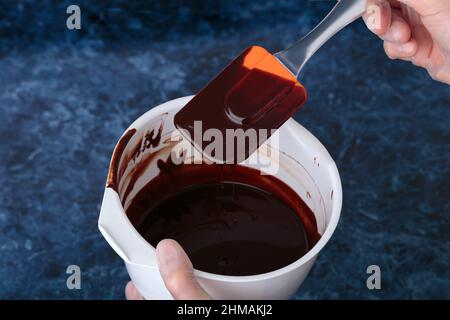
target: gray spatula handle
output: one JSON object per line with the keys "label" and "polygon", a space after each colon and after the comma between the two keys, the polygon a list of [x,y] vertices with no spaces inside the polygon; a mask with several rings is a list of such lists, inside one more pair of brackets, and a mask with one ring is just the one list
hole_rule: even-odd
{"label": "gray spatula handle", "polygon": [[339,31],[352,22],[363,15],[366,9],[366,0],[340,0],[330,12],[315,28],[299,41],[283,51],[276,53],[275,56],[297,77],[304,65],[315,52],[327,41]]}

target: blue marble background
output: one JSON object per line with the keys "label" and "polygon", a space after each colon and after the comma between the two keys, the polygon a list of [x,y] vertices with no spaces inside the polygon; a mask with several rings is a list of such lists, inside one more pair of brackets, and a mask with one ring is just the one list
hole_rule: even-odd
{"label": "blue marble background", "polygon": [[[258,44],[275,51],[285,47],[318,23],[333,4],[328,1],[249,1],[245,0],[187,1],[48,1],[26,1],[0,0],[0,299],[121,299],[128,276],[122,262],[102,238],[97,228],[97,220],[111,152],[119,136],[132,121],[151,107],[173,98],[195,93],[238,53],[251,44]],[[391,61],[384,55],[381,42],[367,31],[360,20],[337,35],[307,65],[302,80],[310,92],[309,103],[294,117],[321,140],[336,161],[343,182],[344,198],[342,218],[335,234],[295,298],[310,299],[362,298],[369,299],[450,298],[450,147],[450,87],[430,80],[426,72],[405,62]],[[65,28],[66,8],[71,3],[80,4],[82,12],[82,31],[70,31]],[[379,264],[382,272],[382,290],[372,292],[366,288],[366,266]],[[65,268],[76,263],[82,268],[82,290],[67,290]]]}

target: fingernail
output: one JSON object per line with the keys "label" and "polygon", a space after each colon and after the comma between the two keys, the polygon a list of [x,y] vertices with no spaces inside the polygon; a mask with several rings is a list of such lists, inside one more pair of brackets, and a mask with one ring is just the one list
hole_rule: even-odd
{"label": "fingernail", "polygon": [[374,31],[381,28],[381,8],[378,2],[377,4],[372,4],[367,7],[366,12],[367,16],[366,23],[368,28],[372,31]]}
{"label": "fingernail", "polygon": [[176,249],[170,242],[166,241],[161,243],[157,245],[157,258],[159,269],[162,274],[168,274],[173,272],[177,270],[179,264],[178,253]]}

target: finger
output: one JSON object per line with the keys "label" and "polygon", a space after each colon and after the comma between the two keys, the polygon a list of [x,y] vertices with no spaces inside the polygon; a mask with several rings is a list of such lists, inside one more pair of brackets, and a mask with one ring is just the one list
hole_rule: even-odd
{"label": "finger", "polygon": [[400,4],[399,0],[389,0],[389,2],[392,8],[401,8],[401,2]]}
{"label": "finger", "polygon": [[201,287],[197,281],[194,274],[193,266],[187,255],[179,244],[175,240],[167,239],[158,243],[156,250],[158,264],[161,275],[167,288],[175,299],[189,300],[198,299],[211,299],[208,295]]}
{"label": "finger", "polygon": [[125,289],[125,295],[127,300],[143,300],[143,298],[142,296],[134,285],[131,281],[129,281],[126,286]]}
{"label": "finger", "polygon": [[433,45],[429,58],[431,62],[427,70],[431,77],[435,80],[450,84],[450,56],[446,56],[438,46]]}
{"label": "finger", "polygon": [[373,32],[378,35],[385,34],[388,30],[390,26],[391,22],[391,6],[387,0],[368,0],[367,5],[366,13],[362,16],[368,28]]}
{"label": "finger", "polygon": [[420,44],[417,51],[412,60],[415,65],[427,68],[431,67],[434,59],[431,59],[431,55],[433,47],[433,41],[429,33],[423,25],[415,27],[413,32],[413,36],[416,42]]}
{"label": "finger", "polygon": [[401,44],[384,41],[384,47],[385,51],[389,58],[393,59],[397,59],[410,60],[413,58],[416,53],[418,49],[418,45],[416,40],[415,39],[411,39],[411,40],[405,43]]}
{"label": "finger", "polygon": [[406,21],[401,15],[401,11],[398,9],[392,9],[391,16],[391,23],[389,29],[385,33],[380,35],[382,39],[389,42],[400,43],[405,43],[409,41],[411,37],[411,29],[409,25]]}
{"label": "finger", "polygon": [[433,79],[450,85],[450,63],[447,62],[445,65],[442,65],[432,68],[429,69],[428,72]]}

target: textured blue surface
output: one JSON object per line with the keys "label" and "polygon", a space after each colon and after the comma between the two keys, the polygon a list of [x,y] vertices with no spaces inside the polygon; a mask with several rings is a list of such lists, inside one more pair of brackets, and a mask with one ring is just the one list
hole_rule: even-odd
{"label": "textured blue surface", "polygon": [[[127,276],[124,265],[99,234],[96,225],[111,152],[119,136],[132,121],[151,107],[173,98],[195,93],[231,59],[250,44],[260,44],[273,51],[285,47],[316,24],[332,5],[328,1],[191,1],[189,5],[171,1],[76,1],[82,8],[82,31],[68,31],[65,27],[67,2],[61,1],[4,1],[0,3],[0,281],[0,298],[46,298],[121,299]],[[450,147],[450,87],[432,81],[425,72],[405,62],[391,61],[384,55],[381,42],[358,22],[340,33],[309,62],[302,78],[310,94],[309,103],[294,117],[322,141],[336,161],[343,182],[344,198],[342,218],[335,234],[296,296],[300,299],[337,298],[450,298]],[[82,289],[70,291],[66,287],[65,268],[71,264],[79,264],[82,270]],[[369,291],[366,287],[366,266],[379,264],[382,272],[382,291]]]}

